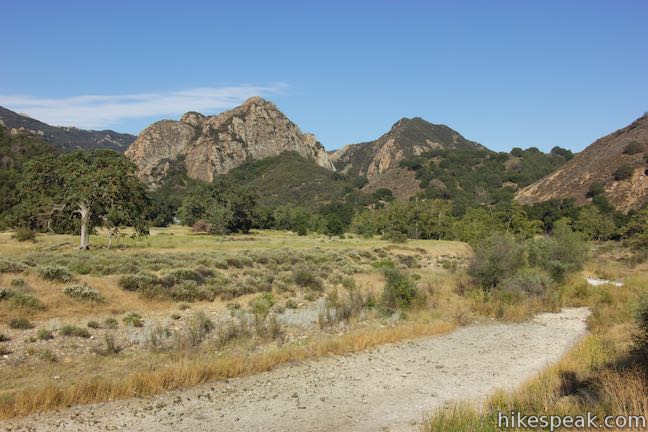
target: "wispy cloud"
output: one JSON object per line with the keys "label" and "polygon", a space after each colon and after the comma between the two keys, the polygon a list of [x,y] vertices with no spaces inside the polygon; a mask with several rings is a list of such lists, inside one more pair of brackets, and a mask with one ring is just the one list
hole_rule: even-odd
{"label": "wispy cloud", "polygon": [[159,116],[178,116],[188,111],[214,112],[234,107],[253,95],[268,96],[283,92],[287,86],[282,83],[265,86],[248,85],[215,87],[204,87],[175,91],[134,94],[106,95],[86,95],[61,98],[43,98],[26,95],[0,95],[0,105],[53,125],[70,125],[87,129],[100,129],[109,127],[125,119],[141,118]]}

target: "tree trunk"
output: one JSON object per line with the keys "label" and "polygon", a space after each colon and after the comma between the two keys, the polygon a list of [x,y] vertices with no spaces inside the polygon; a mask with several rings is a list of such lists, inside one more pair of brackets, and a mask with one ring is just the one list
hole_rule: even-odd
{"label": "tree trunk", "polygon": [[110,249],[112,245],[113,231],[113,229],[111,228],[109,229],[108,240],[107,249]]}
{"label": "tree trunk", "polygon": [[79,212],[81,216],[81,228],[80,249],[88,249],[90,244],[89,241],[89,227],[90,211],[86,203],[81,203],[79,207]]}

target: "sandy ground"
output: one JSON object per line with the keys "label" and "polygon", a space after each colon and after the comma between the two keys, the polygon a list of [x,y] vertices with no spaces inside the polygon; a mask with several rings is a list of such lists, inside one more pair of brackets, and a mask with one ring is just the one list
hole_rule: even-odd
{"label": "sandy ground", "polygon": [[25,431],[99,431],[108,430],[131,431],[414,431],[425,414],[447,402],[463,399],[481,401],[498,388],[510,389],[519,385],[559,358],[586,333],[587,308],[565,309],[560,314],[541,314],[530,322],[519,324],[484,324],[465,327],[447,335],[385,346],[366,352],[283,366],[262,374],[203,385],[150,398],[136,399],[76,407],[59,412],[34,415],[0,423],[0,430]]}

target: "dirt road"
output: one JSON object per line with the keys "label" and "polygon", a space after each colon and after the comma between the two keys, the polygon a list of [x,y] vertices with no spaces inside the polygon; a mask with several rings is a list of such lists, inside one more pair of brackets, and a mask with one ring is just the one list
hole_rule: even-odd
{"label": "dirt road", "polygon": [[450,401],[461,399],[481,400],[498,388],[511,388],[520,384],[559,358],[586,333],[587,308],[565,309],[560,314],[541,314],[528,323],[477,325],[466,327],[447,335],[385,346],[367,352],[284,366],[254,376],[203,385],[146,399],[137,399],[77,407],[55,413],[46,413],[0,423],[0,430],[73,431],[281,431],[414,431],[425,413]]}

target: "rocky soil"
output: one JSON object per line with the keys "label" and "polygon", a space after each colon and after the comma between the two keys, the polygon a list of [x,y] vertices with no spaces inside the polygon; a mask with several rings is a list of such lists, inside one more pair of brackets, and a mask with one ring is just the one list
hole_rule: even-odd
{"label": "rocky soil", "polygon": [[510,389],[521,384],[551,363],[556,361],[585,334],[588,308],[564,309],[560,314],[541,314],[531,321],[520,324],[481,324],[462,328],[448,335],[383,346],[377,349],[352,355],[325,358],[298,364],[286,365],[262,374],[203,385],[150,398],[136,399],[76,407],[53,413],[40,414],[0,423],[0,430],[25,431],[97,431],[104,430],[149,431],[400,431],[415,430],[425,414],[452,401],[466,399],[479,402],[498,388]]}

